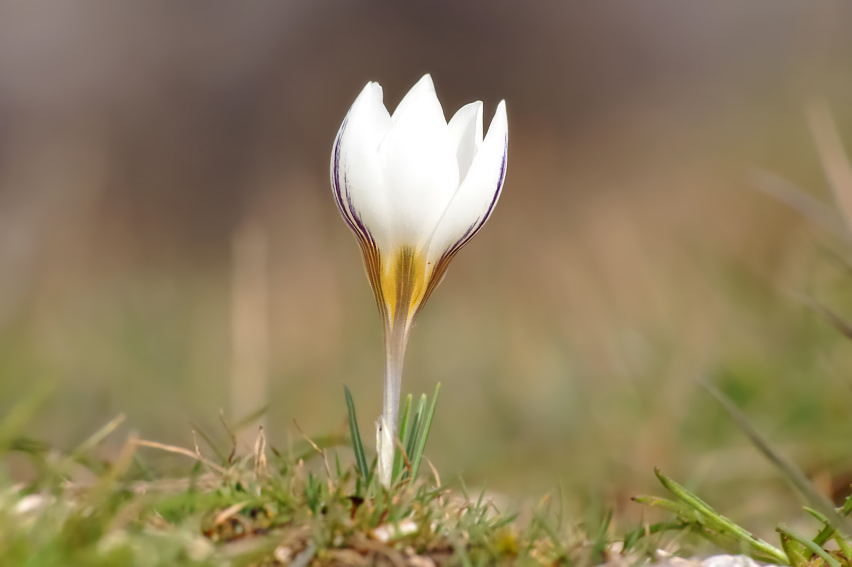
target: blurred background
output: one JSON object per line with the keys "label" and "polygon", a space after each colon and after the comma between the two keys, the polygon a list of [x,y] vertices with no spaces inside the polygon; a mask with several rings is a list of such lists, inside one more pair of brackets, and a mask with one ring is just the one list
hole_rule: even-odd
{"label": "blurred background", "polygon": [[345,430],[344,383],[352,390],[368,440],[381,407],[382,332],[355,240],[339,217],[329,188],[328,165],[333,138],[351,102],[368,80],[381,82],[390,109],[422,74],[431,72],[447,116],[472,99],[485,101],[487,123],[500,99],[507,99],[511,135],[508,175],[500,205],[480,235],[461,253],[419,319],[408,354],[402,390],[419,394],[444,385],[427,453],[441,473],[519,497],[541,495],[561,484],[576,500],[602,498],[631,516],[640,512],[626,497],[654,487],[654,465],[689,484],[739,520],[798,504],[794,495],[696,382],[702,376],[721,386],[768,438],[804,468],[826,492],[842,495],[852,470],[851,344],[801,300],[815,297],[838,312],[852,314],[847,243],[765,193],[792,184],[837,212],[804,109],[813,98],[826,100],[840,135],[852,150],[852,4],[839,0],[529,2],[437,0],[430,2],[96,2],[0,3],[0,416],[43,382],[57,381],[54,394],[28,427],[27,434],[71,447],[120,412],[144,438],[191,447],[194,426],[225,440],[219,416],[236,423],[265,403],[267,438],[279,448],[298,438],[293,419],[311,437]]}

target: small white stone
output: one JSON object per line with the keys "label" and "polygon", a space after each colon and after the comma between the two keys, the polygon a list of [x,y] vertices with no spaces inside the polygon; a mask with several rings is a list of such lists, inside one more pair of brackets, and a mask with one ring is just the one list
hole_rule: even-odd
{"label": "small white stone", "polygon": [[760,567],[760,564],[750,557],[743,555],[723,555],[725,554],[708,557],[701,562],[702,567]]}
{"label": "small white stone", "polygon": [[201,537],[196,537],[189,541],[186,548],[188,557],[194,561],[200,562],[211,556],[215,550],[213,544],[207,538]]}
{"label": "small white stone", "polygon": [[285,546],[278,546],[274,552],[274,558],[279,562],[285,564],[289,563],[292,559],[293,552],[289,547]]}
{"label": "small white stone", "polygon": [[118,530],[105,534],[100,540],[97,547],[99,552],[104,553],[108,553],[127,544],[128,538],[126,531],[122,530]]}
{"label": "small white stone", "polygon": [[32,494],[26,496],[19,500],[15,507],[15,511],[19,514],[25,514],[43,507],[48,501],[46,496],[39,494]]}
{"label": "small white stone", "polygon": [[374,529],[371,533],[373,538],[385,543],[393,539],[397,539],[416,532],[418,528],[417,524],[413,521],[409,519],[405,519],[398,524],[385,524]]}
{"label": "small white stone", "polygon": [[435,562],[431,558],[423,556],[415,555],[407,557],[408,564],[414,567],[435,567]]}

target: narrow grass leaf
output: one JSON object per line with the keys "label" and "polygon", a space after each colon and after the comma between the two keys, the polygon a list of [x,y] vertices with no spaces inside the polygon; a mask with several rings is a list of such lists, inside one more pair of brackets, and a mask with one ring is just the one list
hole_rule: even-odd
{"label": "narrow grass leaf", "polygon": [[263,405],[246,415],[234,424],[232,429],[235,431],[240,431],[250,426],[254,426],[259,419],[267,413],[268,409],[268,405]]}
{"label": "narrow grass leaf", "polygon": [[610,509],[603,518],[599,525],[595,539],[592,546],[592,557],[595,564],[598,565],[605,562],[605,556],[609,541],[608,540],[609,532],[612,516],[612,510]]}
{"label": "narrow grass leaf", "polygon": [[[369,472],[358,425],[357,420],[354,403],[352,399],[351,394],[347,386],[344,386],[345,394],[349,417],[350,433],[352,439],[353,449],[356,459],[356,465],[361,476],[367,479]],[[369,479],[367,483],[369,486]]]}
{"label": "narrow grass leaf", "polygon": [[88,438],[75,449],[71,454],[72,457],[76,457],[84,454],[96,446],[117,429],[125,419],[125,414],[120,414],[105,425],[99,430]]}
{"label": "narrow grass leaf", "polygon": [[[412,396],[410,393],[406,399],[406,403],[401,418],[399,436],[400,442],[404,448],[409,434],[409,420],[412,402]],[[392,479],[397,479],[402,471],[403,465],[402,455],[397,450],[394,460]]]}
{"label": "narrow grass leaf", "polygon": [[683,512],[692,513],[687,509],[686,509],[680,504],[667,499],[653,496],[646,496],[637,496],[632,498],[632,500],[640,504],[664,509],[677,514],[681,514]]}
{"label": "narrow grass leaf", "polygon": [[113,462],[108,472],[100,478],[88,493],[87,497],[91,506],[96,507],[104,502],[109,496],[118,482],[133,462],[133,458],[140,445],[140,439],[135,432],[130,435],[120,451],[117,457]]}
{"label": "narrow grass leaf", "polygon": [[839,562],[821,547],[812,541],[797,534],[791,531],[786,525],[782,523],[776,529],[779,533],[792,539],[823,559],[828,566],[833,567],[840,567]]}
{"label": "narrow grass leaf", "polygon": [[460,563],[464,567],[473,567],[467,552],[466,546],[463,542],[459,542],[454,544],[455,551]]}
{"label": "narrow grass leaf", "polygon": [[435,411],[439,392],[441,384],[438,383],[435,390],[431,403],[422,425],[417,446],[413,454],[412,463],[412,479],[416,479],[420,464],[423,455],[430,430],[432,421]]}
{"label": "narrow grass leaf", "polygon": [[[374,486],[373,481],[375,477],[375,472],[377,467],[378,457],[377,455],[373,460],[371,466],[367,470],[369,471],[365,479],[365,488],[369,496],[369,492]],[[363,448],[362,451],[363,454]]]}
{"label": "narrow grass leaf", "polygon": [[835,533],[833,538],[837,544],[840,550],[844,557],[848,558],[852,557],[852,548],[849,543],[849,540],[837,533]]}
{"label": "narrow grass leaf", "polygon": [[410,458],[412,457],[415,450],[418,437],[422,430],[425,409],[427,400],[425,394],[422,394],[414,417],[414,421],[409,438],[406,444],[406,451]]}
{"label": "narrow grass leaf", "polygon": [[831,527],[831,525],[827,518],[824,515],[813,509],[805,506],[803,509],[805,511],[816,519],[825,526]]}
{"label": "narrow grass leaf", "polygon": [[780,537],[782,549],[786,554],[790,562],[793,567],[803,567],[808,564],[809,561],[804,552],[805,548],[800,544],[783,533],[779,533]]}
{"label": "narrow grass leaf", "polygon": [[[825,526],[813,540],[815,544],[822,546],[834,535],[835,531],[833,527],[829,524]],[[852,494],[846,500],[843,506],[839,509],[838,513],[843,517],[847,517],[852,511]]]}
{"label": "narrow grass leaf", "polygon": [[510,515],[499,518],[491,524],[491,528],[494,529],[500,528],[513,522],[518,518],[519,514],[515,513]]}
{"label": "narrow grass leaf", "polygon": [[689,523],[682,521],[667,521],[657,523],[647,526],[643,526],[629,532],[625,535],[622,550],[626,552],[633,548],[641,539],[647,536],[668,531],[680,531],[691,526]]}
{"label": "narrow grass leaf", "polygon": [[754,536],[749,532],[727,518],[721,515],[701,499],[671,479],[662,474],[659,469],[655,469],[655,473],[662,484],[680,500],[692,508],[700,514],[704,524],[711,529],[723,535],[731,535],[738,539],[741,543],[753,548],[768,556],[773,558],[773,562],[781,564],[787,561],[786,555],[780,550],[761,539]]}
{"label": "narrow grass leaf", "polygon": [[821,512],[835,529],[843,526],[845,532],[852,533],[847,520],[839,515],[830,501],[817,491],[804,473],[771,446],[748,420],[744,413],[719,390],[713,385],[702,379],[701,384],[718,402],[734,421],[741,431],[748,437],[758,450],[766,456],[804,496],[812,506]]}
{"label": "narrow grass leaf", "polygon": [[417,435],[420,427],[420,415],[416,414],[413,417],[410,435],[408,440],[405,446],[404,445],[405,454],[409,456],[409,461],[414,450]]}
{"label": "narrow grass leaf", "polygon": [[210,449],[214,452],[221,462],[225,462],[227,460],[227,456],[221,451],[207,434],[199,427],[194,423],[190,421],[190,425],[192,428],[194,433],[198,435],[201,439],[205,441]]}
{"label": "narrow grass leaf", "polygon": [[[834,539],[845,557],[852,557],[852,551],[848,543],[847,537],[833,529],[827,518],[819,512],[808,507],[803,507],[804,510],[824,525],[824,527],[813,541],[817,545],[821,546],[829,539]],[[823,539],[820,538],[827,529],[828,536]]]}
{"label": "narrow grass leaf", "polygon": [[51,444],[38,440],[26,437],[14,437],[9,444],[9,449],[13,451],[17,451],[34,455],[42,455],[55,448]]}
{"label": "narrow grass leaf", "polygon": [[759,562],[780,565],[791,565],[786,556],[782,559],[774,555],[768,555],[751,547],[745,542],[739,539],[719,534],[715,531],[695,526],[693,526],[692,531],[721,549],[731,554],[748,555]]}

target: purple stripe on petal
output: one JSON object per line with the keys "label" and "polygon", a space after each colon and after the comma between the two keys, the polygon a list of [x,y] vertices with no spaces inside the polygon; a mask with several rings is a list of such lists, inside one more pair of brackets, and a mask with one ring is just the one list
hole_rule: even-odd
{"label": "purple stripe on petal", "polygon": [[344,205],[340,177],[341,144],[343,135],[349,119],[348,113],[339,130],[334,144],[332,174],[332,184],[334,197],[339,210],[344,219],[353,231],[356,230]]}
{"label": "purple stripe on petal", "polygon": [[[348,113],[342,124],[335,141],[333,152],[333,164],[332,181],[334,197],[339,210],[345,221],[358,238],[375,248],[375,241],[371,234],[355,211],[349,191],[345,172],[341,171],[340,165],[342,154],[342,138],[350,118]],[[343,178],[341,183],[341,173]]]}
{"label": "purple stripe on petal", "polygon": [[504,153],[501,165],[501,169],[496,191],[487,211],[484,216],[482,222],[483,224],[489,218],[498,199],[505,179],[507,163],[508,149],[508,136],[506,134],[504,144]]}

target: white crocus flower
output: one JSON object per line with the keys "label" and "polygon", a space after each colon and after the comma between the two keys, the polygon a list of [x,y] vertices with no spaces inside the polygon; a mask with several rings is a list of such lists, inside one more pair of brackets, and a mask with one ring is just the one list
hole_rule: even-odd
{"label": "white crocus flower", "polygon": [[334,144],[331,162],[331,181],[338,208],[360,243],[368,276],[384,323],[386,359],[383,414],[377,424],[378,464],[380,478],[385,487],[391,484],[402,366],[408,339],[415,317],[444,275],[450,261],[486,222],[498,200],[506,173],[508,138],[505,102],[500,102],[484,140],[482,103],[478,101],[462,107],[447,124],[430,76],[426,74],[406,95],[392,115],[384,108],[381,85],[370,81],[356,99],[341,126]]}

